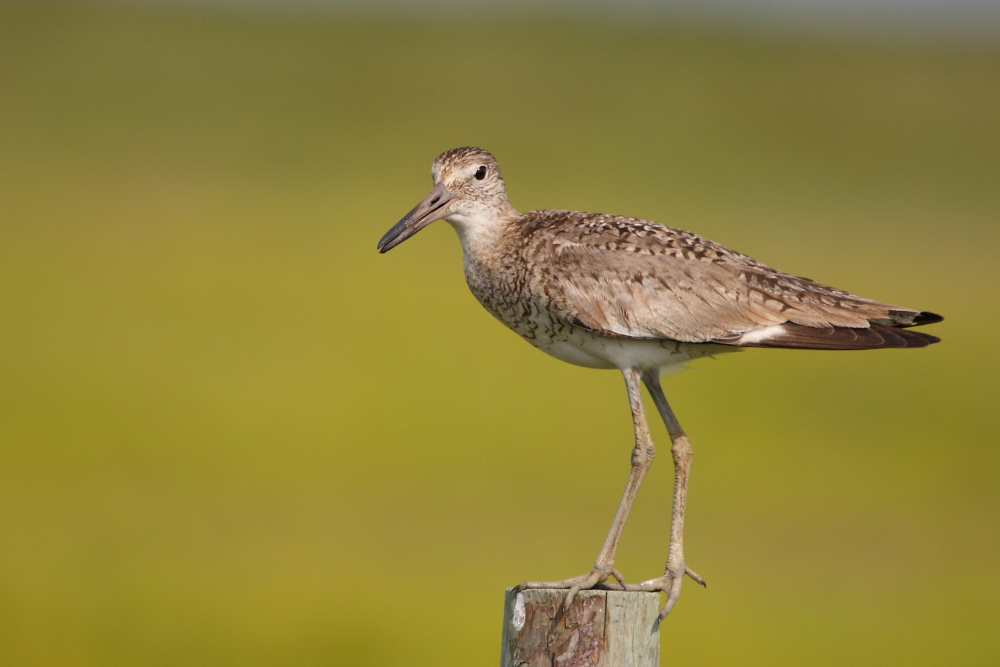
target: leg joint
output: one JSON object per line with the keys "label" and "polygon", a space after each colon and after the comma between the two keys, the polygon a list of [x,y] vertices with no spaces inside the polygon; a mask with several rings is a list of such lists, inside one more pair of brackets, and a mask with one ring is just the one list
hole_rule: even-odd
{"label": "leg joint", "polygon": [[648,465],[651,464],[656,454],[656,448],[653,442],[651,441],[645,443],[637,442],[632,452],[632,466]]}
{"label": "leg joint", "polygon": [[679,437],[674,439],[673,438],[671,450],[674,460],[679,461],[683,460],[690,461],[693,455],[693,449],[690,441],[685,434]]}

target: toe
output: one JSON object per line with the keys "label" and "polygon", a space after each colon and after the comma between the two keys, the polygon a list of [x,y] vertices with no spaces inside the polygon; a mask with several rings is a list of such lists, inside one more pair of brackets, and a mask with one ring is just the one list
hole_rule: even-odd
{"label": "toe", "polygon": [[699,584],[704,587],[707,587],[705,580],[699,575],[695,572],[689,568],[685,567],[685,574],[690,577]]}
{"label": "toe", "polygon": [[588,590],[592,588],[599,582],[601,577],[598,573],[593,572],[588,575],[585,575],[582,580],[575,584],[570,588],[564,601],[564,610],[568,610],[577,593],[581,590]]}
{"label": "toe", "polygon": [[679,599],[683,577],[680,576],[672,580],[669,588],[667,601],[663,609],[659,615],[658,619],[661,623],[676,604]]}

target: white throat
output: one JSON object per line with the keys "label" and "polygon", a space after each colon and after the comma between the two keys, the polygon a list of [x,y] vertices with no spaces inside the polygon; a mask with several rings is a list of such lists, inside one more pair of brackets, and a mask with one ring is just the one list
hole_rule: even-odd
{"label": "white throat", "polygon": [[504,224],[504,217],[494,208],[483,208],[470,212],[464,212],[449,214],[445,219],[456,231],[460,239],[465,253],[477,254],[482,251],[491,249]]}

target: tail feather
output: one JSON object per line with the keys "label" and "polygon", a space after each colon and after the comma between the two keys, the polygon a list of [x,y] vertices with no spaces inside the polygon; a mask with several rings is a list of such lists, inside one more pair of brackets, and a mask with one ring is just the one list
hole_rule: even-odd
{"label": "tail feather", "polygon": [[[716,342],[746,347],[758,347],[808,349],[853,350],[891,348],[921,348],[941,341],[936,336],[903,328],[872,324],[867,328],[841,327],[837,326],[813,327],[785,322],[781,325],[773,326],[767,337],[742,336],[737,338],[719,339]],[[930,317],[922,323],[941,321],[942,317],[929,313],[919,313]],[[919,316],[914,318],[914,323],[902,326],[916,326]]]}

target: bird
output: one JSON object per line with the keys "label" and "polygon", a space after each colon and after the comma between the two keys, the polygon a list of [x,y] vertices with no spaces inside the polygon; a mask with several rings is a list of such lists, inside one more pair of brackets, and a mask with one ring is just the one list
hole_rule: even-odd
{"label": "bird", "polygon": [[[662,621],[678,602],[685,575],[704,587],[706,581],[686,564],[682,545],[692,445],[666,398],[660,382],[661,374],[683,367],[687,362],[749,347],[834,350],[921,348],[940,341],[938,337],[909,328],[943,321],[940,315],[872,300],[778,270],[696,234],[652,221],[623,216],[563,210],[538,210],[521,214],[511,205],[497,159],[485,149],[464,146],[444,152],[432,164],[433,187],[428,195],[383,235],[376,246],[381,254],[388,252],[436,220],[445,219],[456,231],[461,242],[467,285],[486,310],[536,348],[570,364],[597,369],[617,369],[624,375],[635,435],[629,478],[608,534],[590,573],[555,581],[527,581],[516,589],[567,589],[562,605],[567,609],[579,591],[595,588],[663,592],[667,598],[657,620]],[[675,471],[668,555],[663,575],[638,583],[628,583],[616,567],[616,552],[629,512],[656,452],[646,419],[641,392],[644,383],[667,429]]]}

